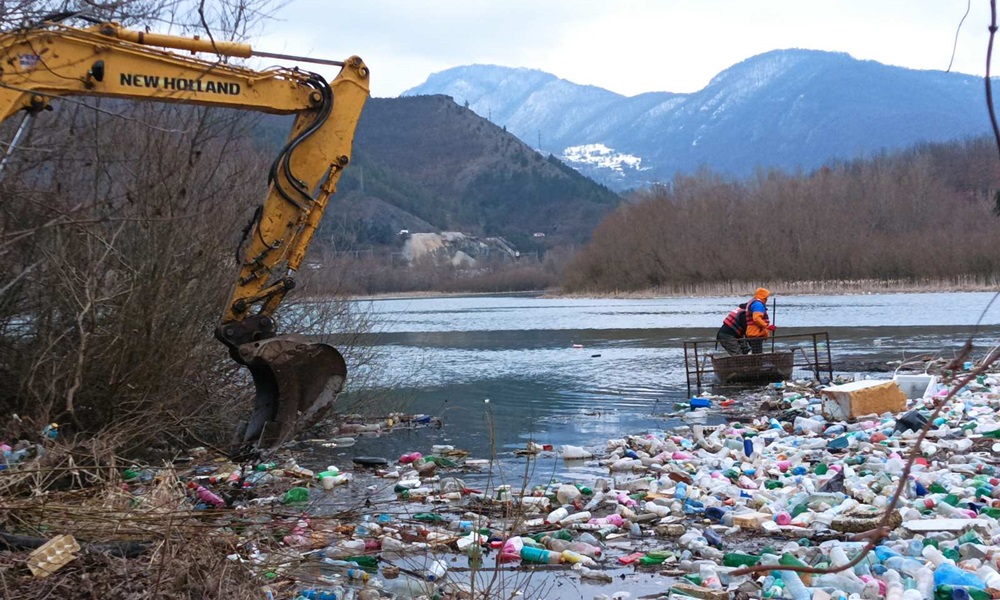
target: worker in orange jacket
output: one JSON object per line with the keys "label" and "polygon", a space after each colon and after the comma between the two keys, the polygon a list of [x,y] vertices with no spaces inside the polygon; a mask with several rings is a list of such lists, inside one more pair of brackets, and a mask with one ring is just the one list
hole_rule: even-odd
{"label": "worker in orange jacket", "polygon": [[766,304],[770,294],[769,290],[762,288],[758,288],[755,293],[753,299],[747,303],[747,321],[746,336],[749,340],[752,355],[762,353],[763,349],[763,341],[770,336],[771,332],[775,331],[776,327],[769,322]]}

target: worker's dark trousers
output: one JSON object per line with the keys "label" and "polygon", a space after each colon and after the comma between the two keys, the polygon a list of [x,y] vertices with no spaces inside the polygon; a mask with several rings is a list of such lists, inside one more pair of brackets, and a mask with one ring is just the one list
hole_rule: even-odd
{"label": "worker's dark trousers", "polygon": [[763,343],[766,338],[750,338],[749,343],[752,354],[759,354],[763,352]]}
{"label": "worker's dark trousers", "polygon": [[735,337],[730,334],[721,332],[717,334],[717,341],[726,351],[730,355],[747,354],[750,349],[748,342],[744,339]]}

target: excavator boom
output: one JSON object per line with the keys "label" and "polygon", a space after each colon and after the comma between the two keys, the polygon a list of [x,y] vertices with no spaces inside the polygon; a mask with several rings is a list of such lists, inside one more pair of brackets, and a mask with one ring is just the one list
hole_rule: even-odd
{"label": "excavator boom", "polygon": [[[296,116],[289,139],[270,168],[268,192],[241,244],[239,273],[215,333],[234,359],[250,369],[258,393],[252,418],[239,436],[240,442],[272,448],[324,416],[343,387],[347,372],[345,361],[336,348],[294,335],[278,335],[274,314],[295,283],[294,278],[342,172],[349,163],[356,124],[369,94],[369,71],[361,59],[353,56],[339,64],[343,67],[330,84],[320,75],[299,69],[276,68],[260,71],[228,64],[223,57],[280,56],[254,52],[250,45],[127,30],[112,22],[79,29],[48,20],[39,26],[0,34],[0,121],[24,110],[31,114],[50,108],[52,100],[64,96],[96,96],[230,108]],[[211,61],[192,56],[197,52],[214,53],[219,60]],[[165,49],[190,50],[191,57]]]}

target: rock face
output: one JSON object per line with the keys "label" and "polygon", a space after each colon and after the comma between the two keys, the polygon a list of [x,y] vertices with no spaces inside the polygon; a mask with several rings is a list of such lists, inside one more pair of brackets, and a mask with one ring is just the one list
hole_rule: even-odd
{"label": "rock face", "polygon": [[498,237],[477,238],[458,232],[443,232],[439,233],[413,233],[408,235],[403,245],[402,254],[403,258],[411,263],[429,260],[437,264],[449,263],[458,268],[473,268],[490,261],[513,261],[520,257],[520,252],[505,239]]}

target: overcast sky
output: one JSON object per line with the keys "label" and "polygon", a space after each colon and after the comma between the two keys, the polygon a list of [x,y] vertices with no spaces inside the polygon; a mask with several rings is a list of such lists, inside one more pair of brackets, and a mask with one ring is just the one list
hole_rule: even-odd
{"label": "overcast sky", "polygon": [[[253,44],[261,50],[339,59],[355,54],[361,56],[371,69],[373,96],[394,96],[425,81],[429,74],[462,65],[487,64],[540,69],[576,83],[594,85],[629,96],[650,91],[693,92],[703,88],[714,75],[741,60],[773,49],[802,48],[847,52],[854,57],[917,69],[947,70],[956,33],[969,4],[967,0],[591,0],[292,0]],[[989,1],[975,0],[961,29],[952,71],[984,75],[989,18]],[[993,73],[1000,70],[999,56]]]}

